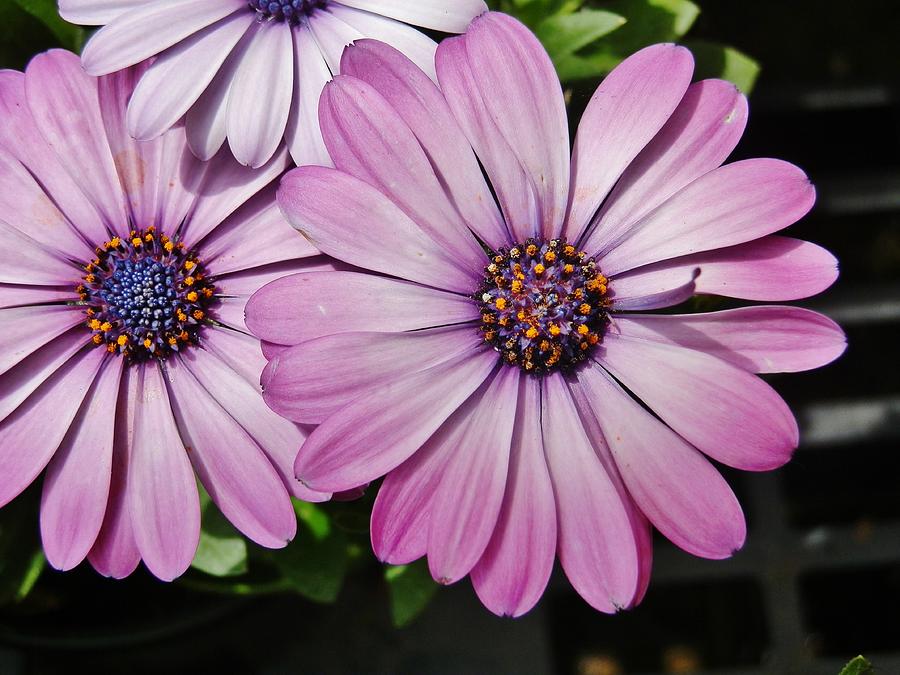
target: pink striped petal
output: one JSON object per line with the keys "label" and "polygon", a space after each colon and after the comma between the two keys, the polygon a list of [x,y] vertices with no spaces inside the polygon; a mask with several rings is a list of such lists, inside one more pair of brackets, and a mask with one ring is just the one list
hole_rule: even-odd
{"label": "pink striped petal", "polygon": [[59,13],[67,22],[83,25],[103,25],[109,23],[120,15],[147,2],[147,0],[59,0]]}
{"label": "pink striped petal", "polygon": [[30,485],[47,464],[62,442],[86,395],[106,354],[105,350],[89,349],[72,358],[48,379],[17,408],[0,423],[0,507],[5,505]]}
{"label": "pink striped petal", "polygon": [[480,94],[469,62],[463,37],[442,40],[436,55],[436,64],[439,81],[447,102],[485,169],[503,212],[509,231],[517,242],[539,234],[539,218],[535,194],[528,177],[512,149],[495,123]]}
{"label": "pink striped petal", "polygon": [[770,301],[784,301],[805,298],[819,293],[831,286],[838,277],[838,262],[832,254],[818,245],[792,238],[771,235],[754,241],[726,248],[685,256],[638,268],[616,277],[609,285],[617,297],[640,297],[667,292],[683,284],[685,278],[698,268],[702,271],[696,282],[696,292],[753,300]]}
{"label": "pink striped petal", "polygon": [[150,140],[156,138],[173,126],[182,118],[210,84],[228,56],[254,20],[252,12],[234,14],[195,33],[161,53],[141,79],[135,90],[127,111],[127,126],[132,135],[141,140]]}
{"label": "pink striped petal", "polygon": [[309,488],[322,491],[347,490],[382,476],[411,456],[481,384],[496,366],[497,358],[495,352],[484,349],[398,380],[374,396],[360,398],[347,405],[314,430],[300,451],[295,464],[295,473]]}
{"label": "pink striped petal", "polygon": [[608,474],[602,465],[587,436],[563,377],[557,374],[544,378],[542,389],[542,423],[545,454],[553,486],[558,516],[558,555],[568,578],[580,595],[594,608],[607,613],[613,613],[631,605],[638,589],[639,573],[639,551],[629,514]]}
{"label": "pink striped petal", "polygon": [[560,233],[566,211],[569,189],[569,139],[567,115],[561,88],[553,64],[534,34],[515,19],[492,11],[475,19],[468,30],[465,42],[472,73],[489,114],[525,170],[536,195],[541,219],[541,234],[548,239]]}
{"label": "pink striped petal", "polygon": [[333,166],[324,142],[319,124],[318,107],[321,91],[332,75],[307,24],[301,24],[292,30],[294,58],[294,78],[292,104],[285,135],[290,152],[295,164],[299,166],[310,165]]}
{"label": "pink striped petal", "polygon": [[151,572],[161,580],[171,581],[185,572],[193,559],[199,542],[200,528],[200,507],[196,481],[185,446],[179,435],[162,372],[155,362],[141,368],[138,401],[135,413],[133,446],[128,468],[128,508],[132,522],[135,541],[145,563]]}
{"label": "pink striped petal", "polygon": [[483,0],[457,0],[451,4],[443,0],[417,0],[411,3],[404,0],[341,0],[342,5],[353,7],[372,13],[386,16],[407,23],[444,32],[462,33],[473,18],[488,10]]}
{"label": "pink striped petal", "polygon": [[73,301],[77,299],[73,287],[59,286],[38,286],[0,283],[0,309],[14,308]]}
{"label": "pink striped petal", "polygon": [[720,80],[705,80],[691,85],[666,124],[628,166],[604,204],[582,246],[591,255],[605,252],[607,246],[631,225],[688,184],[723,163],[738,143],[746,126],[748,111],[747,100],[733,84]]}
{"label": "pink striped petal", "polygon": [[[477,266],[487,260],[483,252],[473,251],[470,256],[461,252],[454,254],[428,235],[397,206],[375,188],[359,179],[336,170],[324,167],[303,167],[286,174],[278,191],[278,202],[289,222],[323,252],[350,264],[429,285],[468,294],[477,286]],[[477,245],[475,238],[465,234]]]}
{"label": "pink striped petal", "polygon": [[639,295],[630,297],[617,292],[617,285],[614,281],[611,285],[612,293],[612,302],[611,306],[616,312],[629,311],[644,311],[664,308],[680,304],[690,299],[696,293],[696,282],[702,270],[698,267],[691,270],[683,270],[684,283],[673,288],[661,290],[654,293]]}
{"label": "pink striped petal", "polygon": [[129,67],[158,54],[184,39],[236,11],[247,9],[244,0],[181,0],[175,14],[170,0],[152,0],[121,14],[94,34],[84,48],[82,58],[85,70],[91,75],[99,76]]}
{"label": "pink striped petal", "polygon": [[140,403],[140,378],[137,369],[126,368],[122,375],[119,398],[115,412],[115,425],[109,493],[101,530],[88,556],[91,565],[102,575],[118,579],[126,577],[136,569],[141,557],[135,541],[131,515],[128,508],[128,469],[131,459],[136,411]]}
{"label": "pink striped petal", "polygon": [[491,539],[503,504],[509,466],[509,457],[516,415],[520,370],[513,368],[501,368],[491,381],[484,383],[459,409],[465,415],[464,428],[443,470],[431,508],[428,543],[428,564],[432,577],[442,584],[454,583],[469,573],[481,557]]}
{"label": "pink striped petal", "polygon": [[509,469],[503,503],[491,540],[471,574],[472,583],[481,601],[496,615],[518,617],[532,609],[543,593],[552,571],[557,541],[557,517],[552,486],[545,459],[540,420],[540,380],[523,376],[519,381],[518,404],[511,446]]}
{"label": "pink striped petal", "polygon": [[[475,349],[484,342],[482,335],[470,326],[432,329],[401,333],[383,333],[361,332],[333,334],[302,343],[273,358],[266,367],[262,379],[265,383],[264,399],[269,406],[280,415],[301,423],[318,424],[357,398],[375,393],[382,387],[404,375],[422,371]],[[308,364],[318,364],[314,369]]]}
{"label": "pink striped petal", "polygon": [[846,337],[838,325],[825,316],[809,310],[795,307],[761,306],[697,314],[671,315],[634,315],[615,317],[613,330],[626,337],[679,346],[708,353],[751,372],[761,373],[782,372],[796,372],[818,368],[838,358],[846,348]]}
{"label": "pink striped petal", "polygon": [[693,57],[687,49],[673,44],[660,44],[647,47],[628,57],[605,77],[591,99],[579,124],[572,156],[572,182],[568,213],[564,233],[570,241],[578,241],[601,204],[632,161],[657,134],[673,113],[687,90],[693,71]]}
{"label": "pink striped petal", "polygon": [[406,214],[410,220],[443,248],[467,270],[478,272],[483,264],[484,255],[479,245],[450,201],[425,152],[410,128],[390,103],[371,86],[360,80],[344,75],[337,77],[325,87],[320,101],[319,112],[322,132],[331,157],[339,170],[369,184]]}
{"label": "pink striped petal", "polygon": [[78,268],[71,264],[60,255],[50,250],[0,219],[0,282],[15,284],[21,284],[45,286],[69,286],[73,288],[79,283],[80,274]]}
{"label": "pink striped petal", "polygon": [[320,336],[355,331],[399,332],[477,320],[479,316],[476,306],[466,297],[439,291],[415,284],[364,274],[349,272],[311,272],[285,277],[266,286],[256,293],[247,304],[246,321],[248,328],[261,339],[281,344],[297,344]]}
{"label": "pink striped petal", "polygon": [[779,160],[765,159],[750,159],[723,166],[697,179],[647,215],[626,232],[601,260],[603,271],[608,276],[661,260],[744,243],[778,231],[795,222],[809,211],[815,200],[815,190],[804,173],[793,165]]}
{"label": "pink striped petal", "polygon": [[583,385],[626,486],[639,507],[654,526],[677,546],[697,556],[715,559],[727,558],[744,545],[746,526],[740,505],[730,488],[712,464],[679,436],[639,405],[599,367],[589,367],[579,372],[578,378]]}
{"label": "pink striped petal", "polygon": [[770,386],[757,377],[736,366],[701,352],[674,346],[626,337],[608,332],[597,360],[625,386],[652,409],[674,430],[704,453],[730,466],[747,470],[769,470],[782,465],[790,459],[800,440],[796,422],[787,405]]}
{"label": "pink striped petal", "polygon": [[[63,305],[50,306],[34,306],[0,310],[0,323],[3,327],[3,331],[0,335],[0,374],[3,374],[30,354],[64,333],[70,328],[83,322],[86,317],[80,308]],[[89,342],[86,330],[84,343]]]}
{"label": "pink striped petal", "polygon": [[437,86],[405,56],[389,45],[371,40],[362,40],[345,50],[341,64],[341,71],[370,85],[389,102],[416,136],[446,193],[471,230],[494,249],[509,243],[509,235],[478,164],[475,154],[455,120],[447,103]]}
{"label": "pink striped petal", "polygon": [[57,569],[66,571],[73,568],[85,559],[99,534],[108,502],[111,474],[114,437],[115,414],[124,362],[121,358],[106,359],[106,361],[84,401],[65,438],[49,464],[44,481],[40,511],[40,526],[44,551],[50,564]]}

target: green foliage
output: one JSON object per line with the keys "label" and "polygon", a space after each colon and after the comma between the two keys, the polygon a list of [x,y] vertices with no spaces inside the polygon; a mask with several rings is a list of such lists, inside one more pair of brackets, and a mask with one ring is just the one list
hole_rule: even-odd
{"label": "green foliage", "polygon": [[384,575],[389,587],[392,619],[395,627],[401,627],[408,624],[424,610],[438,589],[438,585],[432,579],[425,559],[421,559],[408,565],[386,567]]}
{"label": "green foliage", "polygon": [[748,56],[729,46],[699,40],[695,41],[691,40],[683,42],[692,52],[696,60],[695,79],[702,79],[712,77],[721,78],[733,82],[743,93],[748,93],[752,90],[760,71],[760,64]]}
{"label": "green foliage", "polygon": [[85,30],[63,20],[58,13],[56,0],[13,0],[20,8],[38,20],[55,36],[60,46],[78,52],[83,45],[85,37]]}
{"label": "green foliage", "polygon": [[868,675],[874,672],[872,665],[867,659],[860,655],[852,659],[842,670],[839,675]]}
{"label": "green foliage", "polygon": [[20,602],[28,596],[46,566],[46,561],[40,546],[39,533],[36,515],[39,502],[39,490],[33,486],[22,495],[0,510],[0,605],[12,602]]}
{"label": "green foliage", "polygon": [[247,545],[244,539],[214,505],[205,490],[200,488],[202,523],[200,540],[197,552],[192,563],[192,567],[213,576],[226,577],[241,575],[247,571]]}

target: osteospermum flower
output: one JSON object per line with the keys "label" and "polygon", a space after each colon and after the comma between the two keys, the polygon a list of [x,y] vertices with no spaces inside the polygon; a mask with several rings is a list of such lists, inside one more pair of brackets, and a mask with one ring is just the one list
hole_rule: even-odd
{"label": "osteospermum flower", "polygon": [[126,121],[129,132],[138,139],[153,139],[184,117],[188,141],[196,156],[209,160],[227,140],[238,161],[256,168],[268,162],[284,138],[297,164],[328,164],[317,121],[316,108],[323,85],[337,72],[343,46],[363,37],[376,38],[396,47],[433,76],[436,42],[408,24],[448,32],[463,32],[471,19],[487,9],[481,0],[59,0],[60,15],[76,24],[103,26],[84,47],[83,64],[91,75],[104,75],[158,56],[137,87],[128,108]]}
{"label": "osteospermum flower", "polygon": [[[746,470],[769,470],[786,462],[798,444],[798,428],[786,404],[756,373],[805,370],[830,362],[845,348],[842,331],[824,316],[800,308],[759,306],[702,314],[646,314],[645,310],[677,305],[697,292],[758,300],[783,300],[811,295],[831,285],[837,275],[834,257],[814,244],[772,235],[804,215],[814,203],[814,190],[801,170],[782,161],[757,159],[720,166],[740,138],[747,117],[746,99],[731,85],[716,79],[690,84],[693,62],[687,49],[666,44],[649,47],[628,58],[603,81],[583,116],[571,158],[563,96],[549,58],[529,30],[505,15],[487,14],[474,21],[467,35],[442,42],[436,55],[440,90],[404,56],[384,44],[364,40],[344,52],[341,75],[326,87],[320,105],[321,127],[336,168],[302,167],[284,177],[278,199],[284,213],[322,251],[361,269],[289,275],[262,288],[247,305],[247,322],[271,360],[263,374],[264,397],[275,410],[297,422],[319,423],[299,452],[296,476],[314,490],[340,490],[384,476],[372,517],[372,543],[379,558],[398,565],[426,555],[434,579],[449,584],[469,574],[481,600],[497,614],[521,615],[539,600],[557,554],[571,583],[592,606],[609,613],[639,601],[649,580],[652,525],[684,550],[708,558],[727,558],[745,542],[745,519],[732,491],[707,457]],[[498,202],[482,177],[478,156]]]}
{"label": "osteospermum flower", "polygon": [[172,579],[188,568],[198,544],[200,522],[197,477],[224,514],[247,536],[265,547],[281,547],[295,535],[296,523],[289,494],[316,501],[329,497],[302,488],[292,476],[292,462],[306,431],[269,411],[258,393],[258,373],[265,363],[258,344],[243,327],[243,308],[249,294],[287,269],[317,269],[313,248],[294,233],[278,212],[271,183],[288,165],[285,151],[256,173],[239,165],[227,153],[204,165],[189,152],[180,127],[152,142],[134,143],[124,128],[125,103],[143,71],[140,67],[97,79],[85,75],[75,54],[53,51],[37,56],[24,72],[0,71],[0,371],[0,506],[21,493],[45,468],[40,517],[44,550],[52,566],[67,570],[88,557],[98,572],[117,577],[128,575],[141,559],[159,578]]}

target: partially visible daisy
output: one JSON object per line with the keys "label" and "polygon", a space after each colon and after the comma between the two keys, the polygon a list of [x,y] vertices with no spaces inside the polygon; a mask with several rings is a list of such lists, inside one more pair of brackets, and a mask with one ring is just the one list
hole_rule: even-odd
{"label": "partially visible daisy", "polygon": [[284,150],[258,172],[239,166],[227,152],[204,165],[191,154],[180,127],[151,142],[135,143],[124,128],[125,104],[144,69],[139,67],[97,79],[85,74],[76,55],[55,50],[33,58],[25,73],[0,70],[0,353],[0,506],[17,496],[44,471],[40,521],[44,550],[53,567],[70,570],[87,556],[98,572],[119,578],[132,572],[141,559],[158,578],[170,580],[188,568],[198,544],[200,521],[197,478],[230,522],[263,547],[282,547],[296,534],[296,523],[289,495],[320,501],[330,496],[306,490],[293,478],[292,463],[305,429],[272,414],[259,397],[258,374],[264,363],[258,341],[247,333],[242,319],[246,297],[283,272],[324,268],[314,249],[294,233],[278,212],[271,184],[289,164]]}
{"label": "partially visible daisy", "polygon": [[472,18],[487,10],[483,0],[59,0],[60,14],[71,23],[103,26],[85,46],[82,60],[91,75],[104,75],[157,56],[137,87],[128,107],[126,122],[129,132],[139,140],[154,139],[185,117],[188,144],[200,159],[210,159],[227,140],[236,158],[245,165],[260,167],[271,158],[284,138],[297,164],[325,164],[329,161],[318,126],[316,109],[322,87],[338,70],[344,46],[363,37],[376,38],[396,47],[433,77],[436,43],[411,25],[447,32],[463,32]]}
{"label": "partially visible daisy", "polygon": [[730,84],[712,79],[692,84],[691,52],[671,44],[651,46],[628,58],[602,82],[583,116],[571,156],[564,98],[552,65],[537,39],[516,20],[493,12],[475,19],[466,35],[441,42],[436,58],[441,91],[411,62],[386,44],[364,40],[345,50],[340,75],[327,85],[320,104],[321,128],[336,168],[302,167],[284,177],[277,199],[288,219],[324,252],[358,270],[299,273],[270,283],[247,305],[247,325],[268,344],[263,396],[274,409],[296,422],[319,423],[298,453],[296,475],[313,490],[343,490],[385,475],[372,514],[372,544],[380,559],[400,565],[426,555],[434,579],[449,584],[469,575],[481,600],[497,614],[520,615],[542,595],[556,556],[574,587],[594,607],[607,613],[636,604],[646,591],[651,566],[651,524],[682,549],[706,558],[726,558],[745,543],[745,520],[737,499],[709,458],[754,472],[787,463],[798,443],[798,427],[785,402],[756,373],[806,370],[840,356],[845,346],[842,330],[823,315],[797,308],[765,305],[701,314],[648,314],[650,310],[678,305],[698,292],[762,301],[807,297],[828,287],[838,275],[835,258],[817,245],[773,234],[800,219],[813,206],[815,191],[802,170],[781,160],[755,159],[720,166],[735,147],[747,122],[747,100]]}

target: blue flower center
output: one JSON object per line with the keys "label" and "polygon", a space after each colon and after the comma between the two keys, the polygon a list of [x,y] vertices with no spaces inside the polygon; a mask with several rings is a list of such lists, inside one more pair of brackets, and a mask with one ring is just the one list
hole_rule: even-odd
{"label": "blue flower center", "polygon": [[569,369],[585,359],[602,339],[608,320],[607,280],[601,273],[595,261],[562,240],[541,241],[530,239],[524,243],[491,254],[491,261],[485,268],[483,282],[474,296],[481,313],[481,328],[485,341],[497,349],[505,363],[518,366],[528,372],[539,375],[558,369]]}
{"label": "blue flower center", "polygon": [[86,274],[76,290],[86,308],[87,322],[93,344],[105,347],[109,352],[121,354],[136,362],[152,358],[165,358],[200,340],[200,332],[208,318],[209,306],[215,301],[214,288],[206,280],[203,268],[196,255],[177,242],[149,227],[145,230],[133,230],[127,239],[115,237],[96,250],[97,257],[84,267]]}
{"label": "blue flower center", "polygon": [[326,6],[328,0],[249,0],[249,6],[258,13],[261,17],[268,18],[278,21],[287,21],[291,23],[298,23],[302,17],[308,16],[316,10]]}

